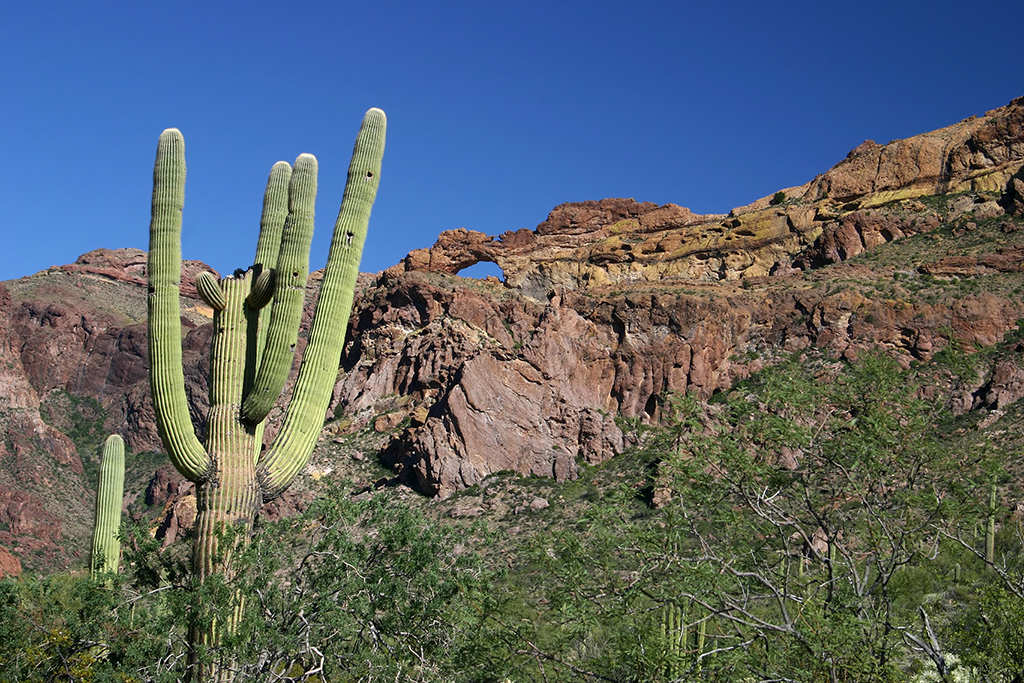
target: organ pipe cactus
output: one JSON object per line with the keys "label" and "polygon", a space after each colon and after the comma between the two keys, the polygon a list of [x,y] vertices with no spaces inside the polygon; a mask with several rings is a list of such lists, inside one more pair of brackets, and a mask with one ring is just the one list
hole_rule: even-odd
{"label": "organ pipe cactus", "polygon": [[120,542],[118,535],[120,527],[123,495],[125,462],[123,439],[116,434],[108,437],[104,446],[100,462],[90,566],[91,575],[96,578],[105,573],[117,574],[120,556]]}
{"label": "organ pipe cactus", "polygon": [[267,185],[254,266],[218,280],[212,273],[201,274],[196,281],[197,292],[214,309],[208,413],[204,442],[194,432],[183,380],[180,321],[181,233],[185,175],[184,143],[180,131],[168,128],[160,137],[155,165],[149,260],[149,352],[152,395],[160,436],[174,466],[197,486],[197,516],[192,569],[200,580],[216,571],[230,577],[229,552],[218,553],[218,540],[226,529],[248,532],[262,504],[281,493],[305,466],[322,428],[338,369],[371,208],[377,193],[387,120],[380,109],[368,110],[357,138],[308,342],[282,428],[268,448],[262,447],[263,422],[280,394],[293,361],[308,274],[316,192],[317,160],[310,154],[299,155],[293,168],[281,161],[272,168]]}

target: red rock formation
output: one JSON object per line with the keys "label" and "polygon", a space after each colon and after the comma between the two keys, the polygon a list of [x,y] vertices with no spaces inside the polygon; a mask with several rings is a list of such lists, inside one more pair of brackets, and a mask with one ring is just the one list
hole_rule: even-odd
{"label": "red rock formation", "polygon": [[938,194],[967,191],[1002,191],[1010,178],[1019,170],[1024,153],[1024,98],[1018,98],[1005,107],[988,112],[982,117],[971,117],[953,126],[884,145],[865,144],[855,149],[848,157],[810,184],[804,198],[813,201],[829,198],[845,201],[876,193],[915,190],[923,194]]}
{"label": "red rock formation", "polygon": [[[147,283],[147,253],[141,249],[127,248],[113,250],[100,248],[79,256],[74,264],[60,266],[59,270],[68,273],[80,273],[103,277],[113,281],[145,287]],[[194,260],[182,261],[181,294],[188,299],[199,300],[199,296],[195,286],[195,279],[198,274],[205,271],[211,272],[220,277],[218,273],[203,262]]]}
{"label": "red rock formation", "polygon": [[[810,183],[784,191],[793,201],[774,207],[772,195],[732,211],[729,216],[697,215],[682,207],[613,199],[559,205],[535,231],[521,230],[496,237],[463,229],[443,232],[433,247],[414,251],[390,273],[421,271],[452,274],[483,260],[502,267],[507,285],[542,301],[554,287],[572,288],[617,285],[674,278],[720,281],[789,272],[793,264],[800,268],[815,267],[851,258],[882,243],[934,229],[943,220],[949,220],[966,211],[981,219],[1024,210],[1024,97],[1003,107],[943,129],[880,146],[869,140],[852,151],[848,157]],[[893,208],[892,202],[923,196],[962,192],[983,193],[976,200],[940,216],[919,202]]]}
{"label": "red rock formation", "polygon": [[990,381],[984,392],[984,403],[996,410],[1002,410],[1024,397],[1024,370],[1015,363],[1007,360],[1001,360],[995,366]]}
{"label": "red rock formation", "polygon": [[667,391],[697,391],[706,396],[758,367],[759,361],[744,363],[735,357],[759,348],[758,354],[818,346],[849,357],[880,344],[908,358],[928,358],[943,346],[950,331],[967,344],[994,345],[1024,312],[1022,303],[983,293],[926,304],[874,299],[852,289],[829,291],[829,285],[794,282],[774,290],[710,287],[701,293],[655,291],[638,286],[630,293],[595,295],[572,290],[553,295],[546,305],[522,297],[504,297],[501,287],[454,279],[439,281],[413,273],[385,278],[359,306],[353,341],[345,360],[348,371],[336,389],[336,399],[357,427],[390,406],[395,394],[412,398],[401,410],[410,415],[419,406],[426,412],[393,440],[385,455],[412,484],[433,495],[446,495],[504,469],[561,479],[576,476],[578,459],[595,464],[621,451],[628,441],[612,418],[616,415],[656,420],[660,396]]}
{"label": "red rock formation", "polygon": [[63,554],[62,520],[48,510],[46,500],[40,496],[0,485],[0,544],[20,555],[24,553],[45,554]]}
{"label": "red rock formation", "polygon": [[997,248],[996,253],[977,256],[961,256],[947,257],[935,262],[920,265],[921,272],[934,276],[945,277],[973,277],[982,276],[998,273],[1016,273],[1024,270],[1024,247],[1016,246],[1004,248]]}
{"label": "red rock formation", "polygon": [[[135,249],[99,250],[81,256],[76,263],[35,276],[41,281],[31,290],[42,295],[25,297],[9,311],[10,326],[18,341],[18,355],[24,377],[38,398],[57,390],[98,399],[108,414],[106,431],[122,433],[131,451],[162,450],[148,393],[148,367],[145,316],[145,252]],[[187,334],[183,343],[187,389],[197,416],[207,407],[206,371],[210,329],[202,312],[192,312],[182,317]],[[210,269],[200,262],[185,262],[191,275]],[[197,303],[186,300],[187,309],[197,311]]]}
{"label": "red rock formation", "polygon": [[[503,469],[564,479],[576,476],[581,462],[600,463],[630,443],[615,418],[659,419],[659,398],[665,391],[715,392],[781,354],[816,346],[848,359],[879,344],[904,360],[928,358],[946,344],[949,333],[966,343],[996,344],[1024,313],[1021,298],[985,288],[986,277],[1017,277],[1024,252],[1016,237],[1024,214],[1024,100],[977,118],[888,145],[865,143],[829,171],[801,187],[785,189],[781,204],[772,194],[724,215],[695,215],[685,208],[617,198],[559,205],[535,230],[524,229],[494,237],[462,229],[443,232],[431,248],[417,250],[377,278],[365,277],[331,410],[350,418],[352,429],[372,426],[393,436],[383,455],[409,483],[432,495],[446,495]],[[36,540],[71,557],[86,535],[47,488],[57,483],[86,510],[91,504],[82,458],[69,438],[41,418],[60,392],[96,399],[108,416],[103,429],[123,434],[133,452],[159,449],[146,376],[145,254],[137,249],[89,251],[74,263],[0,286],[0,433],[0,504],[0,541],[16,556]],[[1003,221],[998,244],[968,252],[938,252],[884,271],[857,257],[907,236],[932,243]],[[206,410],[209,313],[199,301],[184,299],[186,389],[196,419]],[[188,527],[188,485],[157,472],[146,495],[164,514],[158,522],[166,538]],[[1019,369],[1011,363],[994,367],[990,381],[957,398],[959,408],[1004,407],[1022,397]],[[983,284],[968,293],[919,296],[896,280],[897,271],[916,277],[975,279]],[[505,284],[452,277],[479,261],[493,261],[504,270]],[[291,515],[308,501],[296,492],[267,513]],[[183,291],[189,297],[194,275],[207,266],[186,261]]]}
{"label": "red rock formation", "polygon": [[22,567],[19,559],[10,553],[7,548],[0,546],[0,578],[11,577],[19,577],[22,572]]}
{"label": "red rock formation", "polygon": [[[696,390],[708,395],[753,368],[731,359],[751,347],[793,351],[817,344],[849,358],[878,343],[908,357],[927,358],[944,345],[949,331],[966,343],[994,344],[1014,325],[1023,309],[1019,302],[984,293],[927,303],[875,299],[854,288],[837,290],[784,279],[797,273],[849,260],[889,242],[929,231],[963,216],[983,221],[1013,209],[1023,157],[1024,99],[940,131],[882,145],[867,141],[829,171],[805,186],[784,191],[797,199],[776,207],[769,196],[724,216],[698,216],[681,207],[614,199],[560,205],[533,231],[521,230],[496,237],[465,230],[446,231],[430,249],[417,250],[383,275],[372,297],[362,301],[346,363],[350,371],[336,390],[336,400],[349,414],[370,414],[391,395],[411,396],[425,415],[394,440],[386,457],[427,493],[445,495],[502,469],[562,478],[574,475],[578,456],[595,463],[619,451],[626,440],[609,416],[655,418],[662,392]],[[1018,246],[980,257],[951,257],[919,266],[925,274],[963,277],[1020,271]],[[495,261],[505,273],[505,290],[414,276],[421,272],[452,275],[479,261]],[[972,191],[938,210],[913,199],[925,194]],[[694,294],[681,292],[699,282],[754,281],[757,293],[720,285]]]}

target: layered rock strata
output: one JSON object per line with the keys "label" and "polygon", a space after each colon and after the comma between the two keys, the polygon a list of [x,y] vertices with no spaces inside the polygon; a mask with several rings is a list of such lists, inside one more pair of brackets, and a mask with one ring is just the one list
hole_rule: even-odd
{"label": "layered rock strata", "polygon": [[830,170],[802,186],[789,188],[722,215],[697,215],[680,206],[618,199],[562,204],[535,230],[522,229],[495,237],[462,229],[443,232],[433,247],[411,252],[391,273],[421,271],[454,274],[481,261],[496,263],[503,271],[506,285],[541,300],[554,287],[596,287],[675,278],[719,281],[787,273],[795,261],[802,267],[823,265],[850,258],[887,241],[934,228],[944,216],[907,216],[906,220],[880,219],[869,210],[904,200],[946,194],[975,193],[977,201],[950,211],[969,212],[981,217],[1024,212],[1024,97],[1007,106],[939,130],[883,145],[866,141]]}

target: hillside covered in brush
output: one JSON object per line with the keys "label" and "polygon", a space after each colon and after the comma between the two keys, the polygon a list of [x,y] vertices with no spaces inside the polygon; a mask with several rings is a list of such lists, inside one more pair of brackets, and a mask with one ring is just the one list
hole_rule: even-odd
{"label": "hillside covered in brush", "polygon": [[[666,391],[709,397],[788,354],[808,349],[851,361],[867,350],[881,349],[904,365],[929,359],[953,342],[969,349],[994,347],[1021,319],[1024,183],[1024,103],[1019,101],[943,129],[882,145],[867,141],[814,180],[719,215],[695,215],[683,207],[614,199],[560,205],[536,228],[492,236],[464,230],[449,231],[383,273],[364,277],[317,463],[322,470],[342,468],[331,453],[333,442],[363,432],[375,435],[364,457],[388,467],[387,479],[442,498],[505,471],[566,481],[626,450],[634,441],[620,419],[657,423]],[[162,461],[146,375],[145,254],[136,250],[92,251],[71,264],[3,283],[0,335],[0,401],[0,556],[38,569],[81,566],[100,444],[107,433],[121,433],[135,458],[131,458],[127,504],[147,516],[161,510],[160,528],[172,530],[188,527],[188,487]],[[204,264],[185,262],[182,318],[189,331],[184,343],[188,395],[196,423],[206,409],[209,315],[191,283]],[[1012,360],[994,360],[954,396],[957,412],[1004,410],[1021,396],[1024,371]],[[458,272],[483,260],[500,266],[505,280],[460,278]],[[277,505],[285,515],[302,508],[305,492],[297,491]]]}
{"label": "hillside covered in brush", "polygon": [[[868,141],[811,181],[713,216],[621,198],[562,204],[536,227],[497,235],[453,229],[384,272],[362,276],[322,438],[299,482],[263,509],[255,538],[238,561],[249,596],[237,631],[222,644],[252,680],[741,680],[941,680],[956,675],[1010,681],[1024,674],[1016,625],[1024,613],[1020,526],[1024,414],[1024,98],[943,129],[882,145]],[[184,544],[196,516],[194,488],[169,465],[157,433],[148,379],[145,252],[97,249],[66,265],[0,284],[0,574],[24,578],[0,583],[0,639],[18,680],[50,680],[59,667],[95,675],[175,681],[181,658],[180,636],[188,572]],[[125,547],[121,573],[102,590],[85,578],[100,447],[115,432],[126,442]],[[184,261],[181,315],[186,393],[196,426],[207,412],[211,312],[194,287],[203,263]],[[468,278],[459,274],[482,261],[498,265],[504,277]],[[313,274],[298,344],[301,352],[318,288]],[[278,430],[285,405],[272,409],[268,432]]]}

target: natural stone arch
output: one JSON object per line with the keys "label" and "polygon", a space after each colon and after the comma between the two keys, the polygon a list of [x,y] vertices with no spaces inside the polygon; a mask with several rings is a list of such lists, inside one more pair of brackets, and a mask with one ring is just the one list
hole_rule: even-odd
{"label": "natural stone arch", "polygon": [[457,273],[457,276],[478,279],[485,279],[489,277],[495,277],[504,283],[505,275],[503,270],[499,264],[492,260],[486,259],[480,259],[467,266],[463,266]]}

